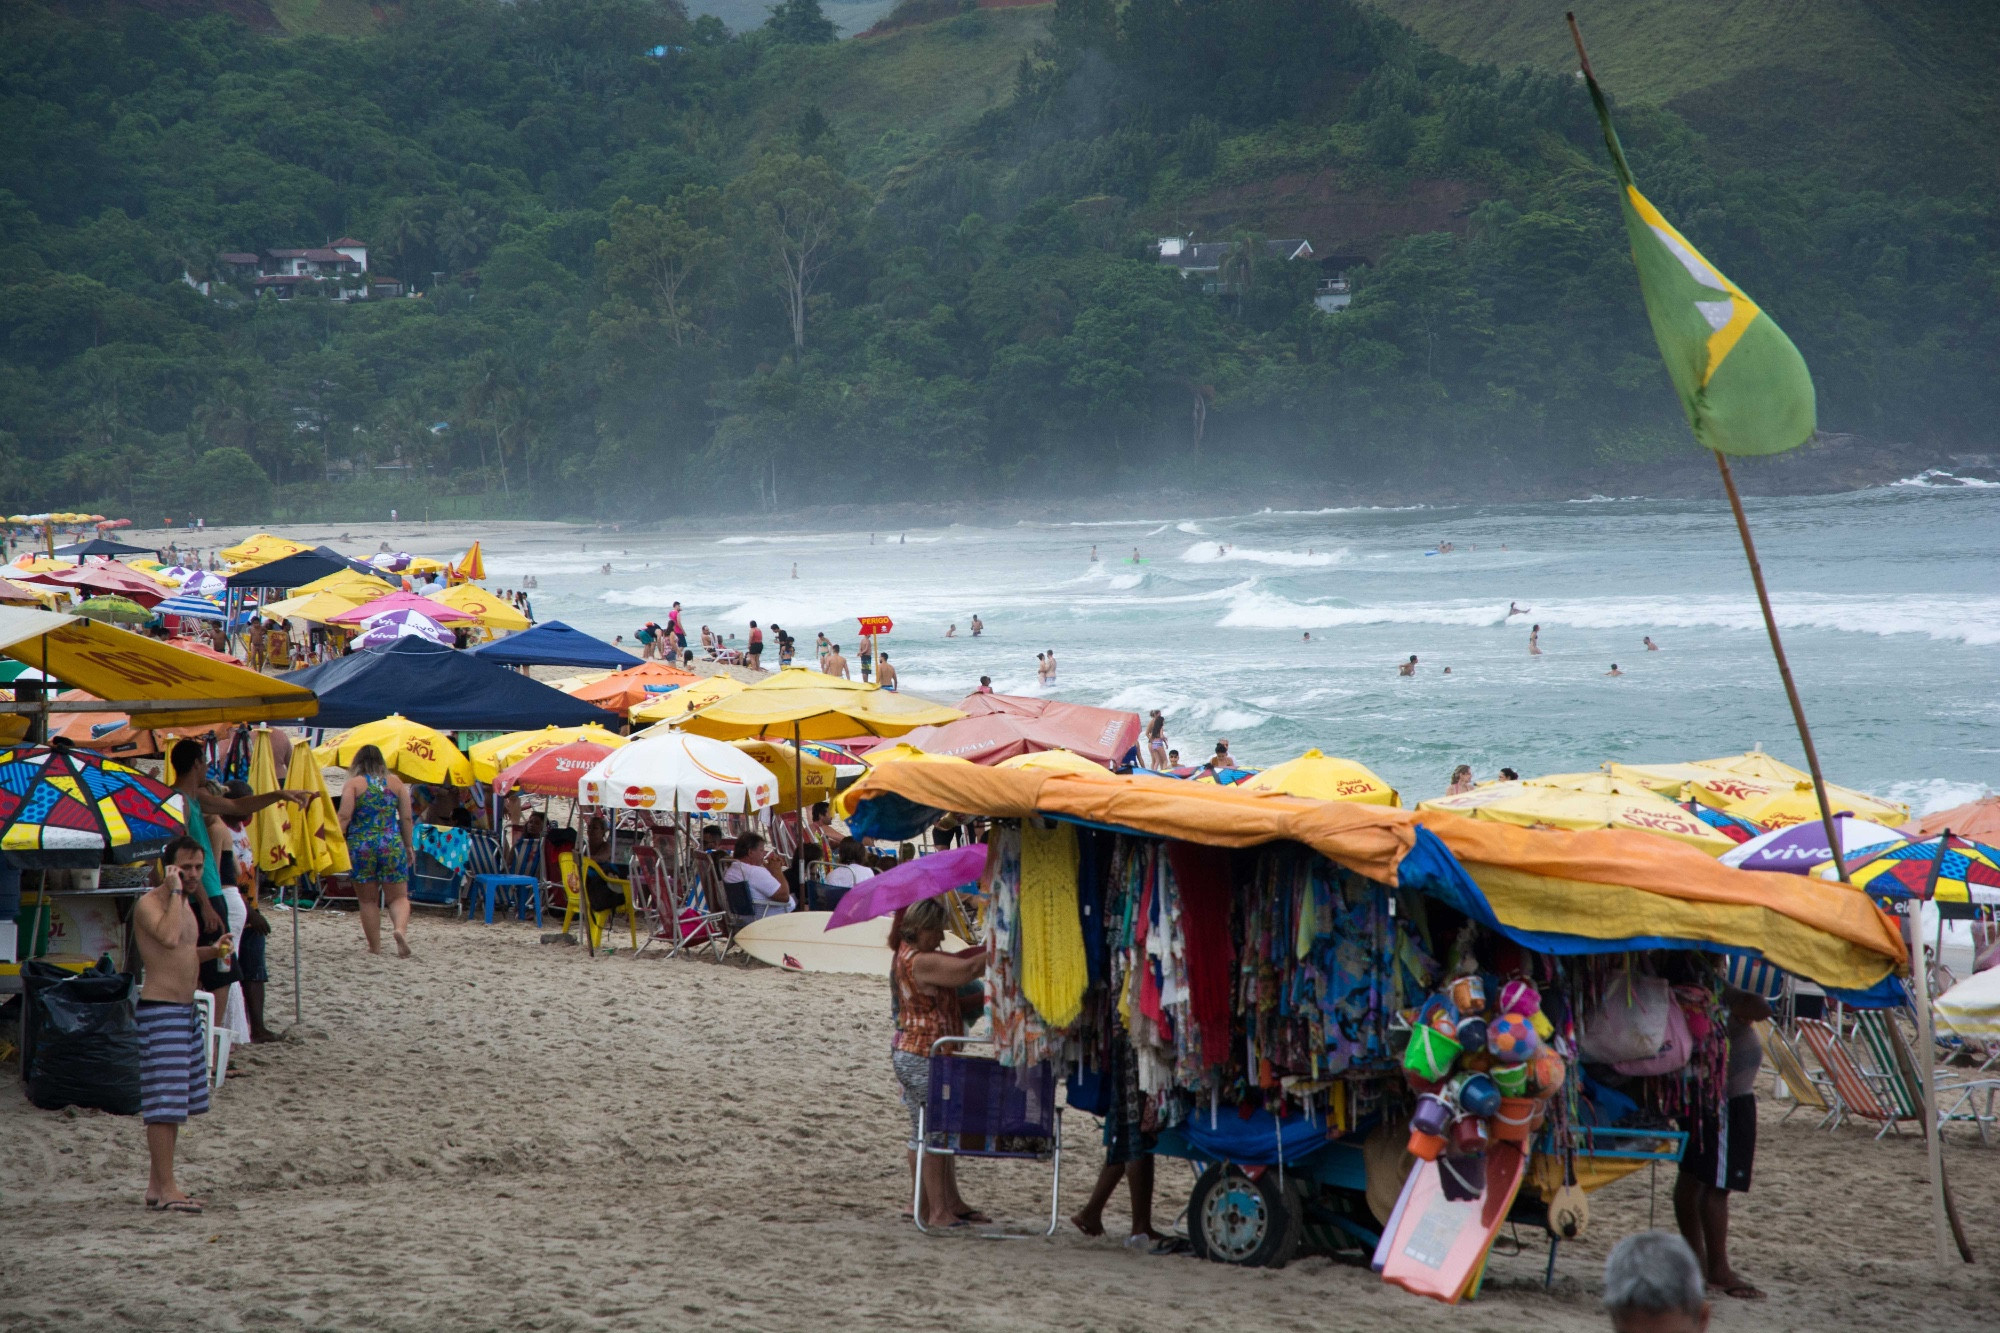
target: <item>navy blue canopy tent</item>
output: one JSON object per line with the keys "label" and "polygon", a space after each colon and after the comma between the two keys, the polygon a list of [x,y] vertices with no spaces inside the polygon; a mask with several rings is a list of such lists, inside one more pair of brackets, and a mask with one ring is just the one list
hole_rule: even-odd
{"label": "navy blue canopy tent", "polygon": [[315,691],[320,706],[311,726],[343,729],[397,714],[441,730],[511,731],[595,723],[617,731],[623,719],[502,666],[461,651],[415,637],[405,637],[381,648],[364,650],[279,678]]}
{"label": "navy blue canopy tent", "polygon": [[373,576],[394,583],[394,578],[362,561],[345,556],[327,546],[319,546],[229,576],[225,581],[228,588],[296,588],[342,570],[351,570]]}
{"label": "navy blue canopy tent", "polygon": [[123,543],[101,536],[55,548],[53,554],[57,556],[68,556],[83,557],[95,555],[113,556],[127,554],[156,555],[156,549]]}
{"label": "navy blue canopy tent", "polygon": [[550,621],[499,639],[476,650],[476,655],[492,662],[508,665],[559,665],[618,670],[640,665],[642,659],[558,621]]}

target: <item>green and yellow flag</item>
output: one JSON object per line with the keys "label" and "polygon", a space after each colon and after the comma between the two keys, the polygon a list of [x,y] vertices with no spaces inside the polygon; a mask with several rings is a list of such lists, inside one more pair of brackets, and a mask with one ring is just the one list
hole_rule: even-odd
{"label": "green and yellow flag", "polygon": [[1791,340],[1762,309],[1686,240],[1636,188],[1599,86],[1586,69],[1585,77],[1622,190],[1623,214],[1649,318],[1670,375],[1697,440],[1710,449],[1733,455],[1763,455],[1784,452],[1812,437],[1816,424],[1814,389],[1807,366]]}

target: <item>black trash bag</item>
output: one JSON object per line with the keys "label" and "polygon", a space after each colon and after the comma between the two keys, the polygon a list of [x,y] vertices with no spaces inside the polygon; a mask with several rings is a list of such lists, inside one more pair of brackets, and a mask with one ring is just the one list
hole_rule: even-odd
{"label": "black trash bag", "polygon": [[26,1007],[22,1064],[29,1102],[46,1110],[80,1105],[122,1115],[137,1115],[141,1108],[140,1070],[141,1052],[132,978],[111,969],[107,959],[101,959],[95,969],[79,974],[37,960],[22,964]]}

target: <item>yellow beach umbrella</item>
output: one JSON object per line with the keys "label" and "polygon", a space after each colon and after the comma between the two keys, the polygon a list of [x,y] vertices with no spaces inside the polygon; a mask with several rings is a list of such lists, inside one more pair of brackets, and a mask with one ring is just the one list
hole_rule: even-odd
{"label": "yellow beach umbrella", "polygon": [[542,729],[508,733],[476,743],[467,752],[474,776],[478,781],[492,783],[501,770],[540,751],[576,741],[588,741],[616,749],[628,743],[628,738],[593,723],[567,727],[550,726]]}
{"label": "yellow beach umbrella", "polygon": [[[1772,829],[1821,820],[1822,815],[1817,795],[1810,781],[1793,784],[1787,789],[1741,800],[1720,807],[1725,813],[1752,821],[1768,829]],[[1908,807],[1828,784],[1828,800],[1835,815],[1847,814],[1885,826],[1899,826],[1909,821]]]}
{"label": "yellow beach umbrella", "polygon": [[1316,800],[1337,800],[1394,807],[1400,806],[1399,793],[1373,772],[1358,762],[1325,755],[1314,747],[1295,759],[1262,770],[1238,785],[1239,789],[1249,791],[1271,791]]}
{"label": "yellow beach umbrella", "polygon": [[994,768],[1062,772],[1078,772],[1102,775],[1108,771],[1105,767],[1066,749],[1057,748],[1018,755],[995,764]]}
{"label": "yellow beach umbrella", "polygon": [[633,722],[655,724],[662,728],[675,726],[690,714],[746,688],[745,683],[727,675],[718,674],[704,679],[692,685],[684,686],[655,701],[634,707],[628,715]]}
{"label": "yellow beach umbrella", "polygon": [[[862,758],[872,771],[886,764],[901,762],[913,762],[937,764],[952,764],[974,767],[971,762],[958,756],[932,754],[918,749],[903,741],[867,752]],[[834,798],[834,809],[843,820],[854,813],[853,793],[860,787],[857,782]]]}
{"label": "yellow beach umbrella", "polygon": [[313,748],[301,743],[293,746],[286,786],[290,790],[316,792],[315,798],[308,805],[294,813],[292,823],[294,842],[291,873],[292,881],[305,874],[322,876],[347,874],[351,869],[351,860],[339,819],[337,806],[329,793]]}
{"label": "yellow beach umbrella", "polygon": [[[1730,814],[1765,822],[1750,810],[1773,797],[1785,797],[1802,790],[1818,816],[1809,776],[1792,777],[1766,772],[1737,773],[1716,765],[1720,760],[1695,763],[1641,765],[1607,764],[1606,771],[1615,778],[1637,781],[1670,798],[1690,799]],[[1835,814],[1846,812],[1870,821],[1895,826],[1908,821],[1908,808],[1900,803],[1881,800],[1864,793],[1829,782],[1826,791]],[[1776,769],[1797,771],[1756,752],[1739,758],[1768,761]],[[1773,805],[1781,813],[1791,805],[1781,800]]]}
{"label": "yellow beach umbrella", "polygon": [[[729,743],[749,755],[774,775],[778,783],[777,801],[782,806],[812,805],[830,798],[837,788],[837,773],[834,765],[809,753],[801,756],[790,744],[765,740],[738,740]],[[804,790],[802,803],[798,798],[795,783],[802,780]]]}
{"label": "yellow beach umbrella", "polygon": [[69,561],[43,556],[22,556],[6,568],[18,574],[34,574],[72,570],[76,567]]}
{"label": "yellow beach umbrella", "polygon": [[316,751],[320,763],[349,767],[357,751],[368,744],[379,747],[390,770],[417,782],[469,786],[473,779],[472,763],[444,733],[397,715],[354,728]]}
{"label": "yellow beach umbrella", "polygon": [[505,600],[470,583],[461,583],[433,596],[434,600],[472,616],[479,624],[492,631],[518,632],[528,629],[531,624],[525,614]]}
{"label": "yellow beach umbrella", "polygon": [[485,580],[486,575],[480,541],[475,540],[458,564],[450,567],[452,580],[460,582]]}
{"label": "yellow beach umbrella", "polygon": [[332,617],[353,609],[357,603],[332,592],[319,592],[298,595],[261,606],[258,610],[259,616],[272,620],[295,618],[314,624],[326,624]]}
{"label": "yellow beach umbrella", "polygon": [[266,564],[284,557],[313,549],[311,546],[265,533],[258,533],[239,544],[222,549],[218,554],[222,560],[239,570]]}
{"label": "yellow beach umbrella", "polygon": [[341,598],[350,606],[360,605],[401,590],[401,584],[381,577],[365,574],[352,569],[343,568],[292,590],[294,597],[325,593]]}
{"label": "yellow beach umbrella", "polygon": [[1418,811],[1444,811],[1469,817],[1531,827],[1539,825],[1562,829],[1631,828],[1667,836],[1717,856],[1737,845],[1665,797],[1628,785],[1624,793],[1608,789],[1617,784],[1607,775],[1603,776],[1604,790],[1585,790],[1515,781],[1490,783],[1467,792],[1420,802]]}
{"label": "yellow beach umbrella", "polygon": [[445,562],[432,558],[419,556],[411,559],[406,567],[407,571],[411,573],[439,573],[448,571],[449,565]]}
{"label": "yellow beach umbrella", "polygon": [[[805,740],[837,740],[858,735],[898,736],[924,726],[947,724],[967,716],[962,711],[915,696],[883,690],[879,686],[835,678],[807,668],[791,667],[757,681],[691,714],[680,724],[683,731],[719,739],[789,739],[795,747]],[[805,785],[801,777],[795,779],[795,793]],[[804,808],[794,799],[794,810]]]}
{"label": "yellow beach umbrella", "polygon": [[[294,866],[296,834],[293,825],[298,816],[290,802],[281,801],[265,807],[252,815],[248,829],[256,870],[281,883],[296,877]],[[248,780],[253,794],[263,795],[280,789],[270,731],[266,726],[254,730]]]}
{"label": "yellow beach umbrella", "polygon": [[966,715],[956,709],[911,695],[883,690],[874,685],[835,678],[805,667],[789,667],[747,686],[687,716],[682,729],[718,739],[769,738],[791,740],[834,740],[861,735],[898,736],[921,727],[959,721]]}

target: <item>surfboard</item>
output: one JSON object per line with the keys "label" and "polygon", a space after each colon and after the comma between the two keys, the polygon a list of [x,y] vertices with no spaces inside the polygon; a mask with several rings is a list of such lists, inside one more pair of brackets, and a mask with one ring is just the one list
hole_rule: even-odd
{"label": "surfboard", "polygon": [[1504,1224],[1524,1176],[1524,1157],[1518,1144],[1496,1141],[1487,1148],[1487,1186],[1480,1199],[1456,1202],[1444,1198],[1437,1162],[1420,1162],[1412,1173],[1383,1241],[1382,1278],[1413,1293],[1457,1305],[1475,1282],[1499,1230]]}
{"label": "surfboard", "polygon": [[[772,966],[795,971],[888,976],[893,955],[887,940],[891,917],[878,918],[827,931],[831,912],[797,912],[765,918],[746,925],[735,939],[751,957]],[[966,943],[948,932],[941,947],[948,952],[967,948]]]}

